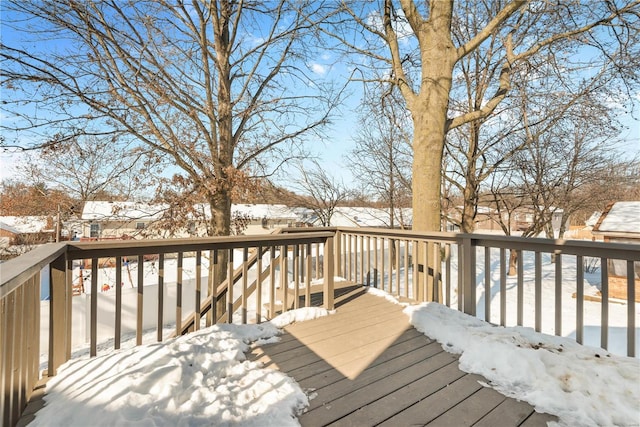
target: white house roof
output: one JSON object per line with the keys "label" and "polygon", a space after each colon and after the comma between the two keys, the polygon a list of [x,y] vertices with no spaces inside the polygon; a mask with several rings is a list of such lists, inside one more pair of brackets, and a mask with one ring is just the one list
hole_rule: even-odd
{"label": "white house roof", "polygon": [[[169,206],[158,204],[151,204],[136,202],[118,202],[95,201],[85,203],[81,218],[83,220],[106,220],[117,221],[150,220],[158,219]],[[389,227],[389,215],[388,210],[368,207],[337,207],[331,221],[331,226],[360,227]],[[278,219],[309,222],[309,217],[313,220],[315,216],[309,209],[289,207],[281,204],[270,205],[266,204],[233,204],[231,210],[233,214],[247,215],[254,220],[266,217],[271,220]],[[405,224],[412,224],[412,209],[396,209],[396,218],[402,217]],[[200,209],[203,205],[197,207],[209,216],[209,209]],[[400,221],[396,219],[396,226]]]}
{"label": "white house roof", "polygon": [[[344,227],[390,227],[389,216],[389,211],[385,209],[366,207],[336,207],[331,219],[331,226]],[[400,222],[398,218],[402,217],[404,224],[411,224],[412,220],[411,209],[395,209],[396,214],[395,225],[398,226]]]}
{"label": "white house roof", "polygon": [[296,220],[298,216],[295,209],[281,204],[270,205],[268,204],[233,204],[231,208],[232,214],[237,213],[243,215],[247,215],[254,219],[266,217],[270,219],[285,219]]}
{"label": "white house roof", "polygon": [[84,220],[148,220],[159,219],[168,206],[159,204],[150,204],[138,202],[119,202],[97,201],[90,201],[85,203],[81,218]]}
{"label": "white house roof", "polygon": [[0,221],[0,230],[2,230],[7,231],[13,234],[20,234],[20,231],[16,228],[5,223]]}
{"label": "white house roof", "polygon": [[45,231],[52,231],[47,228],[47,216],[0,216],[0,222],[4,225],[2,228],[15,234],[34,233]]}
{"label": "white house roof", "polygon": [[[82,215],[82,220],[118,220],[122,221],[141,220],[152,220],[159,219],[168,206],[163,204],[152,204],[137,202],[121,202],[93,201],[85,203]],[[233,204],[231,209],[232,213],[237,213],[243,215],[247,215],[255,219],[263,218],[294,219],[298,217],[294,209],[283,205],[251,204]],[[209,213],[209,209],[205,209],[208,205],[198,205],[198,210],[204,212],[208,217]]]}
{"label": "white house roof", "polygon": [[640,235],[640,201],[625,201],[614,203],[611,207],[602,214],[598,222],[594,228],[594,232],[599,232],[604,234],[611,233],[631,233]]}

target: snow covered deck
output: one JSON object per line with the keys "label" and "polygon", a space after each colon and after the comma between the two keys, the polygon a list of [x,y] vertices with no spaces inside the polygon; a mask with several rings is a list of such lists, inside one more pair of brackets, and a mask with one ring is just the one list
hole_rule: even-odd
{"label": "snow covered deck", "polygon": [[360,287],[336,299],[336,314],[287,326],[279,342],[256,347],[252,352],[251,359],[288,374],[311,396],[309,408],[297,419],[304,426],[345,425],[364,426],[383,425],[396,426],[400,425],[513,426],[541,426],[557,418],[550,415],[536,412],[531,405],[504,396],[491,388],[482,386],[487,380],[480,376],[460,371],[457,356],[444,351],[441,345],[413,328],[401,306],[370,294]]}

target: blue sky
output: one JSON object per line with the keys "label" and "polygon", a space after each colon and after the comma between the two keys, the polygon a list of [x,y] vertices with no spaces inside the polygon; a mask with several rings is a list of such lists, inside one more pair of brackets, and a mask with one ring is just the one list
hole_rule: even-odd
{"label": "blue sky", "polygon": [[[358,122],[358,108],[362,87],[360,82],[354,82],[347,89],[350,95],[333,120],[327,132],[326,138],[311,140],[307,146],[308,150],[319,158],[326,166],[330,173],[343,179],[348,185],[354,179],[345,165],[344,159],[354,147],[353,138],[357,132]],[[635,110],[627,105],[628,112],[619,114],[621,122],[629,128],[620,135],[623,142],[621,148],[631,157],[640,153],[640,94],[637,94],[634,105]],[[320,79],[336,79],[342,83],[348,75],[348,66],[341,64],[330,51],[307,64],[308,68]],[[4,152],[0,151],[0,180],[16,176],[12,166],[21,160],[23,155],[12,152]],[[16,34],[8,27],[4,18],[1,24],[3,42],[10,44],[16,41]],[[0,117],[5,122],[8,117]],[[48,48],[40,44],[39,48]]]}

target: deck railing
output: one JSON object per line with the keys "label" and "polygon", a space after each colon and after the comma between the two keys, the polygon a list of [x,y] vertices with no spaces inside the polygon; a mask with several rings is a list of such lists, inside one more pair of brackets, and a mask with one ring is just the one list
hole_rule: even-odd
{"label": "deck railing", "polygon": [[[585,265],[599,264],[599,346],[609,348],[612,327],[626,329],[626,355],[636,356],[636,295],[640,280],[640,245],[521,238],[487,235],[442,233],[420,233],[396,230],[349,228],[320,229],[288,229],[276,235],[188,239],[93,242],[73,242],[45,245],[0,266],[0,403],[1,425],[15,426],[44,368],[44,375],[54,376],[59,365],[70,359],[78,329],[83,329],[76,310],[86,302],[86,346],[92,356],[108,348],[119,349],[125,336],[131,335],[137,345],[149,340],[158,341],[219,322],[254,323],[282,311],[311,304],[311,293],[320,291],[324,307],[333,308],[334,275],[356,283],[381,288],[394,295],[411,300],[440,302],[496,324],[530,326],[537,330],[562,336],[570,323],[577,343],[585,343],[585,302],[592,297],[584,293]],[[609,297],[609,260],[619,260],[625,265],[626,297],[623,302]],[[617,311],[626,307],[624,325],[612,325],[610,311],[613,303]],[[49,287],[49,302],[41,303],[41,286]],[[515,276],[508,276],[509,256],[514,256]],[[553,308],[547,304],[550,291]]]}
{"label": "deck railing", "polygon": [[[87,299],[89,307],[87,315],[88,347],[91,356],[97,355],[100,342],[111,342],[114,349],[120,348],[122,336],[128,333],[134,334],[136,346],[143,343],[143,336],[149,333],[148,316],[155,317],[153,339],[157,341],[219,322],[247,323],[250,301],[254,321],[261,321],[266,315],[309,304],[312,280],[322,278],[323,306],[333,309],[333,274],[322,275],[333,266],[333,230],[287,234],[191,239],[79,242],[45,245],[20,257],[2,264],[0,288],[0,389],[0,426],[11,426],[16,424],[40,376],[40,370],[46,367],[45,375],[53,376],[60,365],[71,358],[73,334],[84,323],[72,317],[78,300]],[[49,288],[48,319],[41,319],[41,288],[43,281]],[[40,362],[41,323],[46,323],[48,335],[45,363]],[[104,310],[112,311],[107,318],[114,323],[106,325]],[[109,291],[101,292],[104,285],[109,286]],[[110,336],[103,334],[105,329],[110,331]],[[168,299],[174,304],[168,308]],[[41,278],[43,270],[47,277]]]}
{"label": "deck railing", "polygon": [[[500,326],[529,326],[540,332],[564,335],[568,326],[574,328],[572,335],[577,342],[608,349],[610,345],[610,330],[623,328],[626,335],[626,356],[635,357],[637,353],[636,304],[640,287],[640,245],[628,244],[512,237],[493,235],[438,233],[417,233],[409,231],[370,229],[338,230],[341,251],[339,275],[381,288],[394,295],[420,301],[426,300],[437,301]],[[614,279],[623,283],[624,289],[623,296],[612,297],[609,264],[614,261],[624,265],[622,274]],[[598,302],[599,309],[597,325],[585,325],[585,304],[586,300]],[[615,325],[610,322],[610,308],[627,308],[621,326],[619,316]],[[585,342],[585,330],[587,326],[591,329],[598,329],[599,342]],[[586,274],[590,276],[594,292],[585,295]],[[509,270],[513,270],[513,277],[508,276]]]}

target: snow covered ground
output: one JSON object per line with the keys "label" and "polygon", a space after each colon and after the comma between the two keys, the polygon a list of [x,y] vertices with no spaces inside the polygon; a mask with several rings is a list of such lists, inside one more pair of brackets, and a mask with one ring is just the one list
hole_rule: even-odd
{"label": "snow covered ground", "polygon": [[286,313],[268,322],[258,325],[238,325],[220,324],[161,343],[149,344],[108,353],[91,359],[86,355],[72,359],[63,365],[47,385],[46,406],[38,411],[31,426],[187,426],[208,425],[277,426],[298,425],[295,414],[308,404],[308,398],[293,380],[284,374],[271,369],[264,369],[254,362],[247,361],[244,354],[252,343],[259,344],[276,339],[282,327],[290,323],[327,315],[328,311],[318,308],[305,308]]}
{"label": "snow covered ground", "polygon": [[[262,368],[256,363],[245,360],[244,352],[252,345],[276,340],[281,328],[290,323],[329,314],[326,310],[306,308],[292,311],[260,325],[218,325],[164,342],[119,350],[90,359],[86,356],[75,358],[63,365],[47,385],[46,406],[38,412],[32,426],[84,426],[88,425],[169,426],[224,425],[275,426],[298,425],[295,415],[307,406],[313,391],[303,390],[290,378],[279,372]],[[561,426],[636,426],[640,424],[640,360],[613,355],[601,349],[578,345],[572,339],[539,334],[529,328],[492,326],[482,321],[438,304],[430,303],[405,307],[405,312],[418,330],[439,341],[445,350],[461,354],[460,369],[486,376],[486,385],[512,397],[529,402],[539,410],[557,415]],[[393,297],[379,290],[371,289],[373,293],[395,301]]]}

